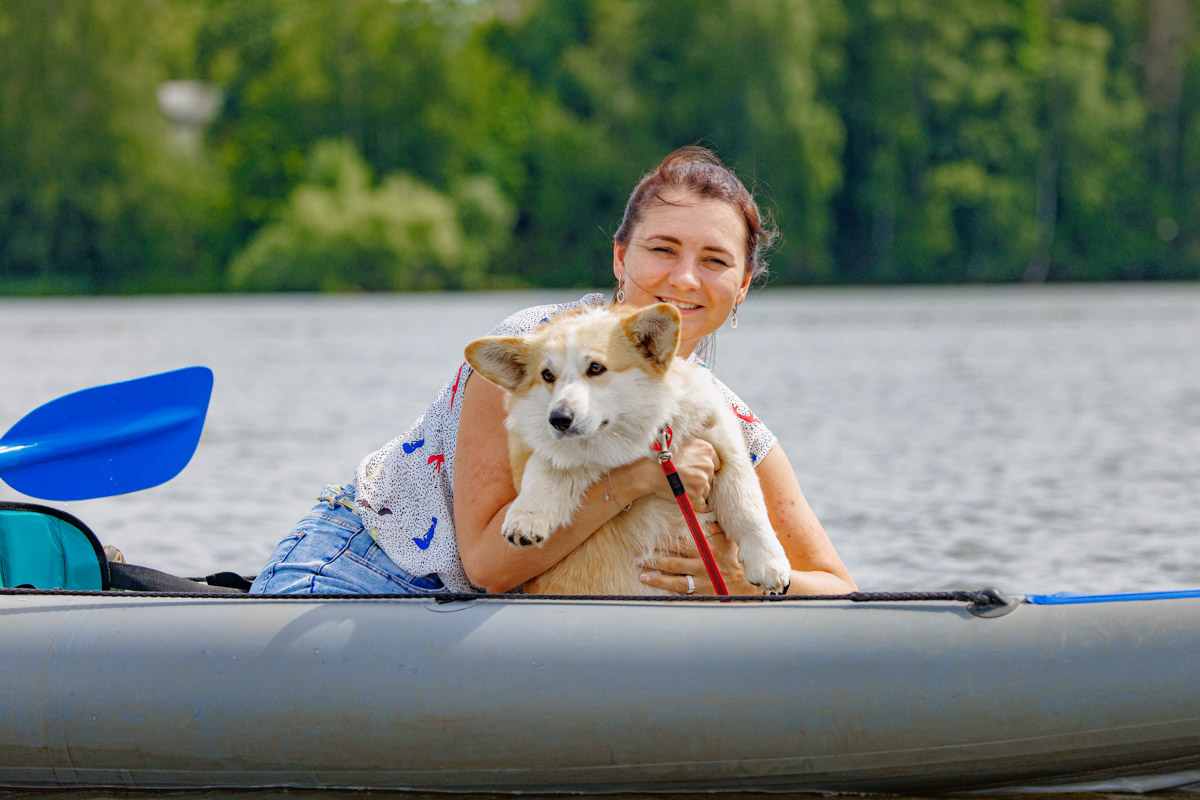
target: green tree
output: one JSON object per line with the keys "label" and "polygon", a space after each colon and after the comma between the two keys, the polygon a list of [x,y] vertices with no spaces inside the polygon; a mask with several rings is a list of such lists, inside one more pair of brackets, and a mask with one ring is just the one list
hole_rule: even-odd
{"label": "green tree", "polygon": [[1200,278],[1200,38],[1196,37],[1200,6],[1196,0],[1152,0],[1146,3],[1134,3],[1112,27],[1125,33],[1133,44],[1115,50],[1132,53],[1128,69],[1139,74],[1146,108],[1146,148],[1141,155],[1146,163],[1154,198],[1156,247],[1148,249],[1148,255],[1161,255],[1159,262],[1148,265],[1149,277]]}
{"label": "green tree", "polygon": [[307,180],[294,189],[276,221],[262,228],[230,266],[230,286],[237,290],[276,291],[343,291],[353,289],[399,291],[485,287],[484,271],[489,253],[504,244],[511,225],[511,212],[498,189],[484,178],[461,185],[459,198],[448,197],[409,175],[392,174],[375,187],[369,168],[349,142],[330,140],[318,144],[310,160]]}
{"label": "green tree", "polygon": [[0,193],[0,290],[129,290],[152,280],[167,288],[209,288],[217,270],[208,240],[220,222],[222,184],[201,160],[188,158],[172,149],[165,120],[156,107],[155,88],[171,74],[168,53],[185,46],[195,13],[178,3],[123,0],[81,3],[58,0],[15,0],[0,6]]}
{"label": "green tree", "polygon": [[[772,261],[777,282],[937,282],[1198,277],[1200,267],[1200,0],[824,0],[693,0],[361,0],[334,4],[312,0],[9,0],[0,14],[0,291],[177,291],[221,288],[408,288],[499,285],[593,286],[610,282],[611,236],[638,176],[679,144],[710,145],[754,186],[785,236]],[[202,79],[223,90],[222,112],[198,149],[180,149],[154,95],[171,79]]]}
{"label": "green tree", "polygon": [[933,5],[896,0],[873,0],[856,5],[847,39],[847,70],[839,101],[847,129],[846,182],[835,203],[838,225],[835,252],[844,281],[951,281],[1007,278],[1023,269],[1033,244],[1029,223],[1034,210],[1028,166],[1037,150],[1037,127],[1030,105],[1030,91],[1014,61],[1014,47],[1020,36],[1020,17],[1011,4],[951,0]]}
{"label": "green tree", "polygon": [[[764,184],[786,238],[774,264],[784,280],[818,279],[830,272],[828,200],[840,182],[841,127],[835,111],[820,93],[827,74],[839,70],[837,43],[842,22],[838,4],[779,0],[745,3],[728,0],[697,0],[681,14],[679,4],[657,0],[590,0],[583,2],[550,0],[526,4],[522,15],[497,25],[488,36],[492,47],[525,70],[532,83],[555,98],[564,113],[547,115],[557,144],[568,149],[553,159],[558,169],[531,169],[535,182],[522,209],[526,222],[560,238],[559,225],[572,215],[585,241],[563,238],[557,243],[570,259],[586,258],[594,267],[579,266],[582,274],[610,280],[610,239],[627,196],[638,176],[677,146],[700,141],[713,147],[752,182]],[[551,154],[536,151],[531,158],[544,164]],[[573,171],[579,178],[562,183]]]}
{"label": "green tree", "polygon": [[1151,178],[1142,159],[1145,110],[1132,76],[1112,54],[1113,36],[1106,28],[1071,15],[1087,11],[1088,3],[1066,6],[1057,0],[1027,3],[1025,37],[1019,53],[1033,92],[1031,105],[1037,115],[1039,139],[1035,184],[1037,241],[1022,277],[1039,282],[1051,277],[1073,279],[1146,277],[1149,264],[1162,261],[1163,245],[1154,234],[1154,202]]}
{"label": "green tree", "polygon": [[852,20],[847,46],[847,80],[839,100],[847,126],[846,187],[837,199],[837,258],[846,280],[941,281],[1127,277],[1137,275],[1156,244],[1146,235],[1153,229],[1148,177],[1139,157],[1145,113],[1130,72],[1113,52],[1114,37],[1093,10],[1097,3],[1027,0],[980,3],[964,0],[933,4],[875,0],[861,4]]}
{"label": "green tree", "polygon": [[316,142],[330,138],[346,138],[377,174],[405,172],[441,193],[455,196],[455,187],[487,177],[503,196],[503,206],[522,191],[527,178],[521,156],[526,147],[530,99],[522,81],[478,44],[474,31],[476,7],[470,3],[422,1],[337,3],[273,0],[250,4],[230,0],[213,3],[197,39],[197,71],[225,89],[230,102],[212,137],[215,153],[238,189],[237,210],[245,238],[270,220],[308,170],[308,155]]}

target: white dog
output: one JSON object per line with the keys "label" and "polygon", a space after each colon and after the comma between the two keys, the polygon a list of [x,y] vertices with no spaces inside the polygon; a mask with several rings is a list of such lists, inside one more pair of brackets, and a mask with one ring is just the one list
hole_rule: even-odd
{"label": "white dog", "polygon": [[[617,310],[594,309],[565,312],[522,337],[487,337],[473,341],[466,347],[466,359],[479,374],[507,391],[507,422],[511,464],[518,496],[508,510],[501,532],[515,546],[541,545],[558,528],[569,523],[585,492],[614,469],[646,456],[659,431],[669,424],[677,441],[698,435],[712,444],[721,461],[707,502],[726,534],[736,544],[747,580],[768,591],[782,591],[790,576],[790,565],[769,521],[763,497],[740,428],[706,369],[674,357],[679,344],[680,314],[667,303],[647,307]],[[695,553],[687,528],[676,502],[648,494],[604,525],[559,564],[525,585],[526,592],[550,594],[637,594],[666,593],[642,583],[633,559],[663,549]]]}

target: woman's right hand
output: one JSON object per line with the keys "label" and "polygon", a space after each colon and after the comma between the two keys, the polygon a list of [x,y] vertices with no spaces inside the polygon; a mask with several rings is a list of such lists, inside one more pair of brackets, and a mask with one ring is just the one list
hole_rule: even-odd
{"label": "woman's right hand", "polygon": [[[700,438],[691,438],[674,444],[671,453],[672,461],[695,510],[702,513],[707,509],[714,476],[721,466],[720,458],[715,449],[709,442]],[[664,499],[674,501],[672,489],[665,477],[657,454],[653,453],[629,466],[639,475],[642,489],[635,496],[656,495]]]}

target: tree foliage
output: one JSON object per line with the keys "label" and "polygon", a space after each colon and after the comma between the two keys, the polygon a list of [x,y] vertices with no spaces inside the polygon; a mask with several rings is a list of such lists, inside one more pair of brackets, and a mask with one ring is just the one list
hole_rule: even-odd
{"label": "tree foliage", "polygon": [[230,287],[240,290],[336,291],[354,289],[399,291],[450,288],[477,288],[482,285],[487,254],[504,246],[511,214],[498,190],[484,178],[461,187],[458,202],[410,176],[395,173],[373,187],[369,168],[349,142],[329,140],[319,143],[309,161],[309,175],[291,194],[278,219],[261,229],[230,266]]}
{"label": "tree foliage", "polygon": [[183,157],[171,149],[166,121],[153,106],[156,86],[166,78],[174,53],[185,49],[193,16],[184,4],[134,0],[82,3],[65,0],[15,0],[0,6],[0,277],[4,285],[88,291],[127,289],[137,284],[187,287],[206,284],[220,268],[210,240],[222,217],[223,178],[200,160]]}
{"label": "tree foliage", "polygon": [[[0,291],[397,290],[515,285],[598,285],[611,280],[611,239],[633,182],[672,148],[697,141],[712,147],[751,184],[785,236],[772,259],[776,283],[846,283],[1197,278],[1200,268],[1200,0],[823,0],[695,0],[685,5],[662,0],[262,0],[9,0],[0,10]],[[201,79],[222,91],[222,108],[197,149],[186,147],[156,104],[156,88],[172,79]]]}

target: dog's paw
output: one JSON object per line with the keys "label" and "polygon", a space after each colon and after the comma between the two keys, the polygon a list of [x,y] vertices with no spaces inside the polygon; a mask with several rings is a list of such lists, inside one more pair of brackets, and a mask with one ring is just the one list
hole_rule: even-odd
{"label": "dog's paw", "polygon": [[510,508],[502,527],[502,535],[511,544],[518,547],[541,546],[549,537],[552,529],[549,523],[541,516],[527,512],[515,512]]}
{"label": "dog's paw", "polygon": [[742,563],[745,576],[748,581],[769,593],[782,592],[790,581],[791,571],[790,564],[778,540],[772,536],[769,543],[744,542],[739,545],[739,556]]}

